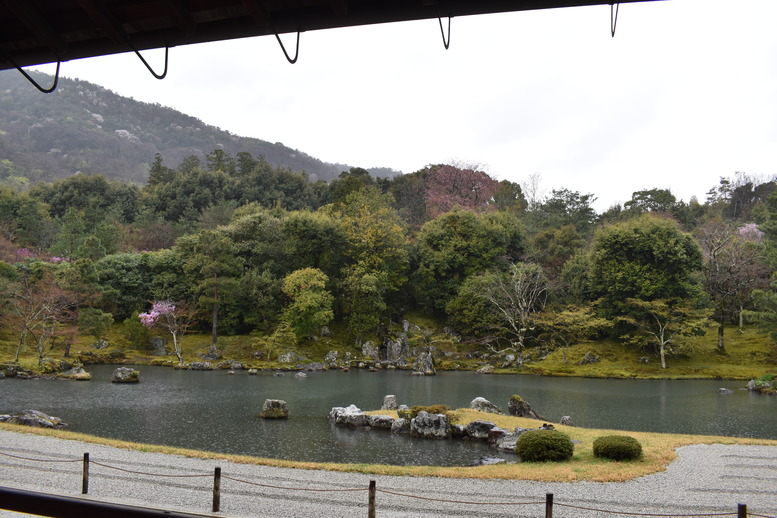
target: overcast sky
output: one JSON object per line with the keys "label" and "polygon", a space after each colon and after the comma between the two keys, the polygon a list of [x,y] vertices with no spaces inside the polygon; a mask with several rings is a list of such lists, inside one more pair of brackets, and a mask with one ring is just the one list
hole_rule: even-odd
{"label": "overcast sky", "polygon": [[[63,63],[61,75],[88,80],[126,96],[171,107],[236,134],[285,144],[326,161],[364,167],[383,166],[410,173],[430,164],[454,161],[477,165],[496,178],[525,183],[531,174],[539,174],[542,189],[566,188],[596,195],[598,211],[629,200],[636,189],[667,188],[686,201],[695,195],[701,201],[722,176],[732,176],[738,171],[765,178],[777,173],[777,0],[673,0],[621,5],[615,38],[611,38],[609,5],[453,18],[450,50],[445,51],[437,19],[302,33],[298,63],[290,66],[273,36],[172,48],[168,78],[154,80],[133,53]],[[147,60],[161,69],[164,51],[148,51]],[[293,52],[294,35],[284,35],[283,40]],[[51,65],[39,69],[52,73]]]}

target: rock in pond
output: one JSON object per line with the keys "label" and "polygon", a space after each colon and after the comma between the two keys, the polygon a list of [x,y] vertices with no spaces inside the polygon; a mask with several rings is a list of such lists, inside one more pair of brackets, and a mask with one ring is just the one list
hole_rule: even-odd
{"label": "rock in pond", "polygon": [[92,376],[81,367],[75,367],[73,368],[58,374],[59,378],[84,381],[85,380],[91,380]]}
{"label": "rock in pond", "polygon": [[570,426],[574,426],[573,422],[570,416],[562,416],[560,422],[561,425]]}
{"label": "rock in pond", "polygon": [[487,440],[490,431],[496,427],[495,423],[481,420],[475,420],[466,425],[466,436],[472,439],[479,440]]}
{"label": "rock in pond", "polygon": [[189,370],[213,370],[212,364],[210,362],[204,361],[206,362],[192,362],[189,366]]}
{"label": "rock in pond", "polygon": [[546,419],[534,411],[534,410],[529,404],[518,395],[513,394],[508,402],[508,411],[510,416],[529,418],[540,420]]}
{"label": "rock in pond", "polygon": [[502,414],[502,410],[497,406],[486,399],[482,397],[477,397],[470,402],[469,408],[483,412],[489,413]]}
{"label": "rock in pond", "polygon": [[391,430],[392,427],[395,420],[393,417],[386,415],[368,415],[367,418],[368,424],[371,428],[378,429],[382,429]]}
{"label": "rock in pond", "polygon": [[66,427],[67,425],[63,420],[58,417],[51,416],[39,411],[33,410],[22,410],[24,411],[6,415],[0,415],[0,422],[43,428],[48,428],[57,429]]}
{"label": "rock in pond", "polygon": [[308,378],[308,374],[307,374],[304,372],[298,372],[293,376],[297,379],[304,379]]}
{"label": "rock in pond", "polygon": [[265,419],[287,419],[289,416],[288,406],[286,401],[277,399],[265,399],[262,409],[258,417]]}
{"label": "rock in pond", "polygon": [[410,433],[410,420],[405,418],[400,418],[395,420],[392,424],[391,428],[391,432],[397,434]]}
{"label": "rock in pond", "polygon": [[139,371],[126,367],[120,367],[115,369],[112,376],[112,383],[139,383]]}
{"label": "rock in pond", "polygon": [[397,400],[396,395],[385,395],[383,401],[382,405],[381,410],[397,410],[398,408]]}
{"label": "rock in pond", "polygon": [[450,422],[447,416],[442,414],[430,414],[421,410],[416,417],[411,420],[410,427],[410,431],[412,435],[423,438],[446,439],[450,438],[452,431]]}

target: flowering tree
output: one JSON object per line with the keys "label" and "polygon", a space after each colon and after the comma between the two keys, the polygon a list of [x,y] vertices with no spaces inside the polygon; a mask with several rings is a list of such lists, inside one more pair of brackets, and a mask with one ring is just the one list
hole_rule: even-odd
{"label": "flowering tree", "polygon": [[158,327],[166,330],[171,333],[173,340],[174,352],[178,360],[180,365],[183,365],[182,348],[182,337],[188,327],[191,316],[189,312],[180,307],[178,307],[170,301],[158,301],[153,303],[151,311],[144,313],[138,315],[141,323],[148,328]]}

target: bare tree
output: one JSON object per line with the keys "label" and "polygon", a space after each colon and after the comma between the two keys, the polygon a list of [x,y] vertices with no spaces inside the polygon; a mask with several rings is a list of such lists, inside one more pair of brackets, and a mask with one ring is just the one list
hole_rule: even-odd
{"label": "bare tree", "polygon": [[72,334],[80,297],[73,291],[59,286],[50,271],[46,269],[31,269],[22,272],[12,292],[10,303],[20,331],[15,360],[18,361],[20,353],[30,342],[35,349],[40,365],[49,353],[58,346],[67,342]]}
{"label": "bare tree", "polygon": [[704,264],[703,270],[705,287],[715,305],[715,311],[713,317],[718,323],[718,351],[725,350],[724,325],[739,313],[741,322],[741,313],[751,301],[753,290],[764,289],[769,285],[770,271],[763,258],[762,248],[759,242],[760,236],[751,232],[746,226],[739,230],[721,221],[710,221],[698,229],[697,233],[703,254]]}
{"label": "bare tree", "polygon": [[486,300],[497,318],[499,325],[498,331],[507,336],[510,341],[510,346],[494,352],[500,353],[510,350],[519,352],[524,348],[527,332],[533,329],[536,314],[544,309],[547,297],[548,281],[539,265],[527,263],[512,263],[506,273],[491,273],[480,296]]}

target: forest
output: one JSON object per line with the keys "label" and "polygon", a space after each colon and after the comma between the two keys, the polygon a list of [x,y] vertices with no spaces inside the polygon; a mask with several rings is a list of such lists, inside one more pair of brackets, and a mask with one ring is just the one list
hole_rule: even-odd
{"label": "forest", "polygon": [[[362,168],[350,168],[328,183],[269,163],[244,151],[233,155],[217,148],[201,159],[191,154],[173,168],[156,154],[145,186],[109,180],[103,175],[81,174],[24,189],[0,187],[0,279],[2,326],[0,338],[17,354],[33,351],[41,363],[54,350],[67,352],[77,336],[89,336],[98,345],[113,328],[132,349],[148,351],[153,334],[164,336],[183,364],[179,342],[187,332],[208,335],[211,353],[222,351],[224,336],[249,336],[253,348],[269,355],[289,347],[303,351],[330,329],[338,329],[356,353],[366,341],[384,344],[395,326],[412,316],[436,322],[451,338],[497,357],[511,357],[515,365],[579,342],[609,338],[664,366],[683,351],[686,337],[717,332],[717,350],[725,354],[728,330],[755,323],[769,330],[777,319],[777,296],[771,284],[777,256],[777,182],[738,173],[711,187],[704,202],[678,200],[670,190],[658,188],[634,192],[630,200],[598,214],[592,207],[596,194],[557,189],[544,194],[538,174],[519,185],[462,165],[432,164],[414,173],[378,179]],[[422,333],[414,343],[431,346]],[[773,349],[769,362],[777,362],[777,349]]]}

